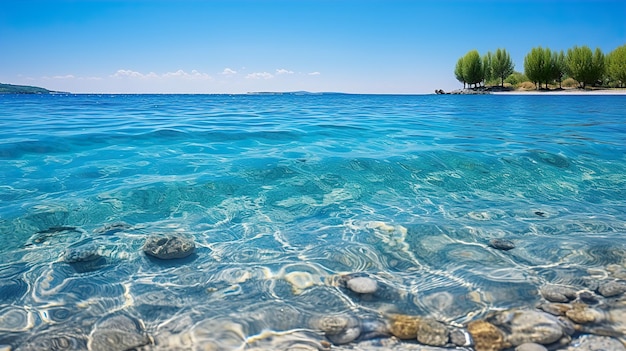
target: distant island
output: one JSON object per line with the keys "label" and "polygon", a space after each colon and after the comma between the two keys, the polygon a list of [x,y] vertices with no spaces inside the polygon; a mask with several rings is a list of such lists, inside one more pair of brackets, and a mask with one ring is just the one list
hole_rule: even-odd
{"label": "distant island", "polygon": [[66,93],[64,92],[52,91],[44,88],[32,86],[16,85],[0,83],[0,94],[53,94]]}

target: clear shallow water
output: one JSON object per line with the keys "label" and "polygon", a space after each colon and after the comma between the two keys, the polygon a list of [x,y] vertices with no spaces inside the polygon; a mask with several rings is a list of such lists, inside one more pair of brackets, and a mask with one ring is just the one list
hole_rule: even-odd
{"label": "clear shallow water", "polygon": [[[310,324],[316,317],[348,311],[367,318],[399,313],[433,317],[452,325],[461,325],[492,310],[536,304],[538,288],[547,283],[582,286],[590,276],[607,274],[607,267],[626,265],[626,98],[619,96],[206,96],[200,95],[0,96],[0,343],[20,349],[39,349],[45,341],[58,348],[84,349],[95,331],[111,314],[135,317],[153,340],[151,348],[201,347],[234,349],[267,341],[267,331],[313,333]],[[197,252],[186,259],[165,262],[147,257],[141,249],[148,234],[180,232],[194,239]],[[360,296],[335,285],[338,274],[367,273],[381,285],[375,296]],[[64,250],[85,245],[95,246],[102,258],[83,266],[63,262]],[[509,251],[497,251],[486,244],[493,238],[511,239],[517,247]]]}

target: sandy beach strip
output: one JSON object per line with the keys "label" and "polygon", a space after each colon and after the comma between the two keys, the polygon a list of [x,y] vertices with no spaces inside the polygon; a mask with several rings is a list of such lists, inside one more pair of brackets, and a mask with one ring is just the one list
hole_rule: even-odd
{"label": "sandy beach strip", "polygon": [[491,94],[498,95],[626,95],[626,89],[605,89],[591,90],[569,89],[563,89],[565,90],[543,91],[532,90],[526,91],[519,90],[511,91],[491,92]]}

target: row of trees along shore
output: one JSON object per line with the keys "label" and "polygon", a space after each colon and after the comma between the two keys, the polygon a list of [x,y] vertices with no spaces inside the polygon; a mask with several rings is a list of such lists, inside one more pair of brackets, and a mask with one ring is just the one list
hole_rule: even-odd
{"label": "row of trees along shore", "polygon": [[557,85],[560,89],[564,86],[585,88],[589,86],[616,87],[623,87],[626,83],[626,44],[617,48],[606,55],[597,47],[594,52],[587,46],[575,46],[565,51],[553,51],[548,48],[535,47],[524,57],[524,73],[517,72],[508,52],[504,49],[498,49],[494,52],[488,52],[481,57],[477,50],[472,50],[458,60],[454,72],[457,80],[470,88],[484,87],[488,85],[505,87],[505,83],[509,86],[526,89],[533,88],[541,89],[543,83],[548,90],[548,84]]}

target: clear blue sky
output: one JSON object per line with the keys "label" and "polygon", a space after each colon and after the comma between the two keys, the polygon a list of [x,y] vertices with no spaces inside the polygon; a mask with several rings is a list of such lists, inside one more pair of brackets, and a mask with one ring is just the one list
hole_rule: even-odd
{"label": "clear blue sky", "polygon": [[456,1],[434,0],[217,0],[213,1],[109,0],[1,0],[0,5],[0,82],[42,86],[50,89],[75,92],[218,93],[244,93],[250,91],[336,91],[358,93],[430,93],[435,89],[453,90],[462,86],[454,78],[453,70],[457,59],[473,48],[482,54],[502,47],[509,51],[518,71],[523,71],[523,58],[533,47],[542,46],[557,50],[583,45],[601,49],[606,53],[626,43],[626,0],[529,0]]}

